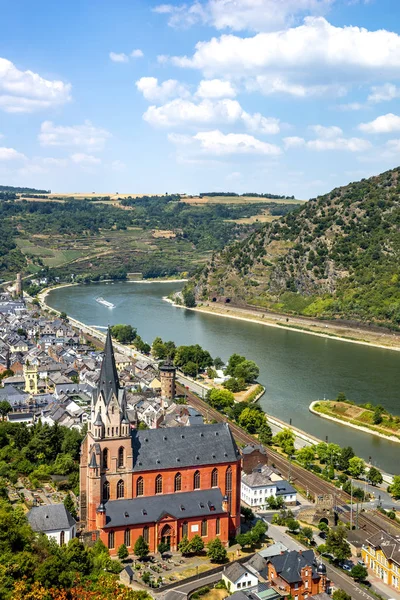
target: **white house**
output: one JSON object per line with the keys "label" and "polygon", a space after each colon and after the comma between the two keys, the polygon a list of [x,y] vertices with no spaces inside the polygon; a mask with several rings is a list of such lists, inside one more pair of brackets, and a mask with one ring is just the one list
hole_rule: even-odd
{"label": "white house", "polygon": [[233,593],[240,590],[256,588],[259,582],[258,577],[239,563],[237,562],[229,565],[222,573],[222,578],[229,592]]}
{"label": "white house", "polygon": [[277,475],[266,465],[260,465],[249,474],[242,473],[241,488],[241,500],[251,507],[266,507],[268,498],[272,496],[275,498],[282,497],[285,504],[296,504],[297,500],[296,491],[287,481],[277,478]]}
{"label": "white house", "polygon": [[43,533],[49,538],[55,539],[58,544],[62,546],[75,537],[76,531],[76,521],[65,507],[64,504],[52,504],[43,506],[34,506],[27,515],[28,521],[34,531]]}

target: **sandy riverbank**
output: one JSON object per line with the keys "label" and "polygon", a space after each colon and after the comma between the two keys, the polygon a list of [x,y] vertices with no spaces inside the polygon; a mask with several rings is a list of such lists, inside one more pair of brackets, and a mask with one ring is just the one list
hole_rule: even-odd
{"label": "sandy riverbank", "polygon": [[165,297],[164,300],[171,303],[176,307],[234,319],[251,322],[270,327],[274,327],[320,337],[378,348],[400,351],[400,335],[371,331],[343,326],[339,324],[311,323],[299,317],[275,314],[273,315],[250,309],[243,309],[231,306],[228,308],[224,305],[212,303],[201,303],[194,308],[187,308],[181,305],[175,303],[170,299]]}

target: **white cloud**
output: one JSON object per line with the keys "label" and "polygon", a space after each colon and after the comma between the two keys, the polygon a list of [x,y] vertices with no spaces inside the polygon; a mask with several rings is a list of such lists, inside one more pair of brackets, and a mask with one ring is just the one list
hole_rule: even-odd
{"label": "white cloud", "polygon": [[38,138],[42,146],[55,146],[78,147],[84,148],[93,151],[98,151],[103,149],[106,141],[111,135],[108,131],[96,127],[89,121],[85,121],[83,125],[67,126],[58,126],[50,121],[46,121],[41,124],[41,129]]}
{"label": "white cloud", "polygon": [[110,52],[109,55],[110,60],[114,62],[121,63],[127,63],[129,60],[128,56],[124,53],[120,53]]}
{"label": "white cloud", "polygon": [[286,148],[286,149],[299,147],[304,146],[306,142],[303,138],[296,136],[290,136],[283,138],[284,147]]}
{"label": "white cloud", "polygon": [[73,162],[82,166],[90,166],[98,164],[102,163],[100,162],[102,161],[98,158],[84,153],[76,153],[72,155],[71,154],[71,159]]}
{"label": "white cloud", "polygon": [[210,80],[204,80],[200,81],[196,94],[198,96],[204,98],[214,99],[219,98],[232,98],[236,96],[236,92],[233,87],[231,82],[218,79],[214,79]]}
{"label": "white cloud", "polygon": [[330,126],[315,125],[309,127],[318,137],[328,139],[335,138],[342,135],[343,133],[342,129],[337,126]]}
{"label": "white cloud", "polygon": [[361,123],[358,128],[362,131],[366,133],[388,133],[396,131],[400,131],[400,116],[396,115],[392,113],[387,113],[389,114],[379,116],[374,120],[370,122],[366,123]]}
{"label": "white cloud", "polygon": [[7,161],[22,160],[26,159],[25,155],[19,152],[12,148],[2,147],[0,147],[0,161]]}
{"label": "white cloud", "polygon": [[37,110],[47,109],[68,102],[71,98],[71,85],[59,80],[51,80],[45,79],[38,74],[30,70],[24,71],[19,70],[13,63],[6,59],[0,57],[0,108],[6,112],[12,113],[33,112]]}
{"label": "white cloud", "polygon": [[371,143],[367,140],[359,138],[348,138],[337,137],[333,138],[324,138],[307,141],[307,147],[312,150],[318,151],[337,150],[356,152],[362,152],[368,150],[372,147]]}
{"label": "white cloud", "polygon": [[220,30],[227,28],[235,31],[239,31],[248,29],[256,31],[267,31],[288,26],[296,17],[311,14],[322,14],[335,0],[207,0],[203,1],[195,0],[190,4],[173,5],[169,4],[162,4],[156,7],[153,12],[169,15],[168,24],[173,27],[187,27],[197,23],[201,23],[212,26]]}
{"label": "white cloud", "polygon": [[264,94],[280,92],[298,96],[321,93],[333,90],[336,95],[343,95],[351,84],[368,83],[372,77],[381,80],[389,76],[400,77],[400,35],[385,30],[373,31],[354,26],[336,27],[327,22],[323,17],[307,17],[302,25],[285,30],[269,33],[260,33],[251,37],[242,38],[235,35],[222,35],[209,41],[197,43],[193,56],[174,57],[170,59],[175,66],[198,69],[207,77],[222,77],[230,79],[243,79],[248,87],[261,90]]}
{"label": "white cloud", "polygon": [[250,131],[257,131],[266,134],[275,134],[280,132],[279,119],[265,117],[258,113],[252,115],[243,110],[240,104],[235,100],[227,99],[219,100],[214,102],[210,100],[206,99],[197,104],[189,100],[181,99],[176,99],[160,107],[150,106],[144,114],[143,119],[152,125],[162,127],[173,127],[185,125],[208,125],[214,123],[220,123],[231,124],[242,122]]}
{"label": "white cloud", "polygon": [[136,82],[136,86],[146,99],[153,102],[163,102],[170,98],[179,97],[183,98],[191,96],[187,86],[173,79],[167,80],[159,84],[158,79],[154,77],[143,77]]}
{"label": "white cloud", "polygon": [[38,160],[47,166],[59,168],[65,168],[68,164],[68,160],[66,159],[49,157],[45,157]]}
{"label": "white cloud", "polygon": [[400,97],[400,88],[396,87],[395,84],[387,83],[380,86],[373,86],[371,89],[371,93],[368,97],[368,102],[375,103],[379,103],[385,101],[389,101]]}
{"label": "white cloud", "polygon": [[392,139],[394,140],[389,140],[386,145],[389,149],[395,153],[400,153],[400,139]]}
{"label": "white cloud", "polygon": [[339,104],[336,107],[337,109],[343,111],[357,111],[362,109],[366,106],[361,103],[355,102],[351,102],[353,103]]}
{"label": "white cloud", "polygon": [[130,56],[133,58],[142,58],[144,55],[143,51],[140,49],[135,49],[131,52]]}
{"label": "white cloud", "polygon": [[114,160],[113,162],[112,160],[111,166],[112,170],[119,172],[125,170],[126,166],[126,165],[123,161],[119,160]]}
{"label": "white cloud", "polygon": [[264,142],[248,134],[239,134],[233,133],[225,134],[218,130],[198,132],[193,136],[170,134],[167,139],[176,144],[186,146],[193,144],[197,144],[202,152],[219,156],[223,155],[246,154],[257,154],[275,156],[280,154],[281,150],[278,146]]}

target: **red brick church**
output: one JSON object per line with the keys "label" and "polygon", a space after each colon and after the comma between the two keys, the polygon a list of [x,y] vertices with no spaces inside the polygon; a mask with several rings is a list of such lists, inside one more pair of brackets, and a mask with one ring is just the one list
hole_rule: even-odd
{"label": "red brick church", "polygon": [[240,524],[240,454],[227,424],[218,424],[145,430],[132,429],[126,415],[126,403],[125,390],[120,387],[114,356],[110,332],[108,331],[99,383],[93,397],[88,432],[81,446],[80,479],[80,498],[81,522],[87,532],[97,532],[112,554],[116,554],[118,547],[124,542],[131,552],[138,537],[142,535],[153,553],[161,541],[174,550],[185,535],[190,539],[195,535],[200,535],[205,543],[218,536],[224,544],[238,532]]}

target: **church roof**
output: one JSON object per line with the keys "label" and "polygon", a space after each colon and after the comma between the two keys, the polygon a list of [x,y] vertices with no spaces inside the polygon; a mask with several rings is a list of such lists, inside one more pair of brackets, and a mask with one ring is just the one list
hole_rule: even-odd
{"label": "church roof", "polygon": [[151,496],[145,496],[132,499],[123,499],[106,502],[106,528],[113,527],[127,526],[133,524],[143,524],[157,522],[165,515],[170,515],[176,519],[181,519],[206,516],[212,514],[220,514],[225,512],[222,507],[223,497],[219,488],[212,489]]}
{"label": "church roof", "polygon": [[105,342],[104,354],[98,384],[98,395],[101,391],[107,403],[113,393],[118,399],[119,380],[115,360],[110,328],[107,330],[106,344]]}
{"label": "church roof", "polygon": [[178,468],[235,462],[240,458],[240,454],[227,423],[218,423],[209,425],[199,425],[194,427],[141,430],[133,430],[132,435],[132,442],[134,461],[133,472],[154,471],[171,468]]}

